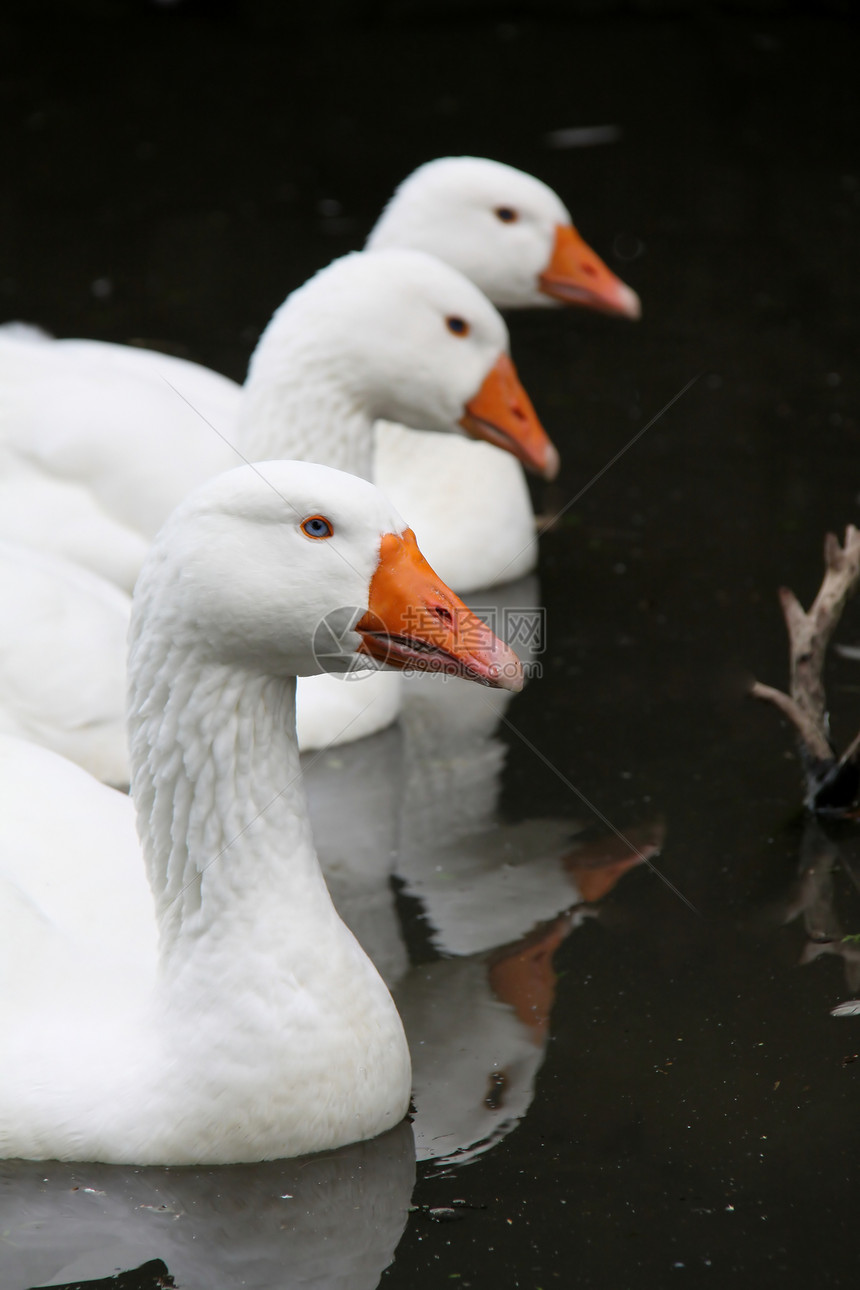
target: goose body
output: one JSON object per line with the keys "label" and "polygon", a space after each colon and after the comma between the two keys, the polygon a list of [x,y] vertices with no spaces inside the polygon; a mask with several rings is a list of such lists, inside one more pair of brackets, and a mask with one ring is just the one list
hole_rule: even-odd
{"label": "goose body", "polygon": [[[537,561],[537,535],[534,513],[525,474],[519,462],[489,445],[432,433],[419,434],[405,426],[383,421],[377,425],[377,460],[375,478],[381,488],[409,513],[410,503],[418,515],[416,531],[423,530],[439,564],[462,594],[519,578],[534,569]],[[431,478],[436,486],[433,499],[427,501],[422,483]]]}
{"label": "goose body", "polygon": [[78,763],[98,779],[121,787],[129,783],[125,716],[125,657],[131,600],[115,586],[73,562],[24,546],[0,542],[0,600],[4,607],[4,628],[0,634],[0,732],[35,741]]}
{"label": "goose body", "polygon": [[[94,510],[138,534],[144,555],[151,539],[178,503],[199,483],[241,462],[216,431],[232,432],[239,407],[239,389],[230,380],[186,360],[141,349],[95,341],[45,339],[0,331],[0,439],[10,452],[50,479],[86,489]],[[96,550],[82,561],[104,573]],[[61,525],[44,526],[60,531],[59,536],[45,535],[47,544],[62,539]],[[123,585],[130,592],[138,568]],[[9,536],[7,521],[1,520],[3,536]]]}
{"label": "goose body", "polygon": [[[408,1106],[411,1066],[400,1020],[380,976],[335,912],[316,859],[303,798],[294,722],[295,675],[317,670],[313,639],[318,617],[346,603],[366,612],[344,635],[344,656],[384,657],[392,666],[445,666],[490,685],[518,688],[522,678],[515,657],[439,583],[396,511],[371,484],[312,464],[277,462],[229,472],[192,493],[155,541],[136,588],[130,633],[129,692],[133,801],[158,932],[157,968],[146,954],[148,915],[125,911],[139,900],[140,852],[135,870],[128,801],[42,749],[31,750],[40,783],[21,791],[21,811],[4,840],[0,885],[6,928],[19,931],[0,943],[4,1046],[0,1094],[0,1154],[10,1157],[75,1159],[142,1164],[226,1163],[301,1154],[371,1137],[397,1123]],[[86,797],[85,858],[76,853],[65,829]],[[108,875],[92,921],[81,895],[94,876]],[[115,918],[115,931],[100,944],[102,918]],[[417,608],[426,626],[407,625]]]}
{"label": "goose body", "polygon": [[[0,541],[26,546],[73,561],[123,588],[132,587],[149,543],[141,534],[111,515],[97,502],[88,486],[56,476],[45,470],[42,464],[0,444]],[[0,339],[0,372],[4,359],[11,357],[8,346]]]}

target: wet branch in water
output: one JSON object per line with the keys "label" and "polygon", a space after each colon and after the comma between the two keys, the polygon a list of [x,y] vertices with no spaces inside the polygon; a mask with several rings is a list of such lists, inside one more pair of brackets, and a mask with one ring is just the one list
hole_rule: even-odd
{"label": "wet branch in water", "polygon": [[751,688],[752,695],[775,705],[794,725],[798,734],[805,779],[807,807],[813,811],[834,815],[847,814],[856,801],[860,784],[858,764],[860,732],[841,755],[837,756],[831,737],[823,675],[826,652],[847,603],[860,584],[860,531],[848,525],[842,546],[834,534],[827,534],[824,545],[825,572],[820,588],[809,610],[805,611],[791,589],[780,588],[779,597],[789,637],[790,655],[790,680],[788,693],[755,681]]}

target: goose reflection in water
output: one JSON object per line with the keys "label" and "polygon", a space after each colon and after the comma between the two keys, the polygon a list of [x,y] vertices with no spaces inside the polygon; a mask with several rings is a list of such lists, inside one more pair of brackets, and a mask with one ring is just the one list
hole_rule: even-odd
{"label": "goose reflection in water", "polygon": [[405,1122],[382,1136],[331,1152],[293,1160],[212,1168],[147,1168],[56,1162],[0,1161],[0,1282],[5,1290],[27,1290],[35,1286],[81,1286],[159,1261],[152,1269],[152,1287],[175,1284],[186,1290],[284,1290],[311,1285],[330,1290],[372,1290],[391,1261],[406,1224],[415,1175],[415,1154],[409,1125]]}
{"label": "goose reflection in water", "polygon": [[[303,771],[318,852],[335,905],[392,990],[407,1034],[413,1065],[417,1157],[461,1164],[488,1150],[518,1123],[532,1101],[536,1076],[543,1060],[555,988],[552,957],[561,942],[595,912],[594,906],[628,870],[659,852],[663,830],[659,824],[628,831],[630,845],[612,835],[589,843],[574,837],[581,827],[569,819],[536,819],[509,823],[499,817],[501,778],[507,749],[497,732],[511,696],[440,677],[407,676],[400,725],[369,740],[303,758]],[[498,631],[540,611],[537,578],[529,577],[470,596],[471,607]],[[394,885],[417,903],[429,931],[431,961],[410,966]],[[526,667],[541,645],[538,633],[516,644]]]}
{"label": "goose reflection in water", "polygon": [[[488,1151],[514,1128],[529,1108],[546,1047],[556,982],[552,956],[573,930],[599,915],[598,903],[627,871],[659,852],[663,831],[660,823],[629,831],[630,846],[613,835],[589,841],[570,837],[577,827],[569,821],[537,820],[506,824],[495,819],[505,747],[494,735],[499,708],[466,708],[459,693],[433,723],[434,702],[429,694],[416,728],[407,718],[420,710],[408,705],[404,725],[363,743],[306,759],[305,776],[319,852],[336,906],[390,985],[405,1028],[413,1061],[414,1131],[418,1160],[461,1165]],[[411,966],[392,880],[394,870],[404,892],[415,899],[429,929],[428,961]],[[463,756],[441,755],[446,719],[459,715],[456,745]],[[415,822],[402,806],[404,770]]]}
{"label": "goose reflection in water", "polygon": [[[439,949],[445,953],[468,954],[514,941],[579,901],[562,864],[576,828],[569,820],[504,823],[499,819],[498,804],[506,747],[496,731],[508,705],[482,686],[476,700],[450,677],[430,676],[426,687],[417,674],[406,678],[400,727],[372,740],[303,758],[303,772],[320,859],[337,908],[392,988],[408,966],[390,882],[392,873],[423,905]],[[538,612],[538,581],[531,577],[472,597],[482,616],[494,622],[502,639],[506,609]],[[473,881],[480,891],[469,897]]]}
{"label": "goose reflection in water", "polygon": [[[464,1164],[489,1150],[513,1130],[526,1113],[534,1096],[536,1078],[545,1057],[556,990],[555,953],[568,936],[587,921],[599,919],[599,901],[612,890],[623,875],[658,850],[660,825],[636,833],[633,851],[612,836],[568,848],[560,867],[566,871],[569,908],[512,943],[464,957],[451,957],[415,966],[397,985],[393,994],[405,1028],[413,1061],[414,1130],[418,1160],[436,1160],[439,1165]],[[523,869],[533,869],[538,889],[548,869],[538,864]],[[553,878],[544,889],[550,900],[558,888]]]}
{"label": "goose reflection in water", "polygon": [[[801,919],[807,937],[799,959],[803,966],[825,957],[836,957],[842,959],[845,984],[860,1012],[860,1002],[856,997],[860,992],[860,915],[855,910],[853,922],[846,926],[839,912],[838,876],[841,870],[856,890],[860,890],[860,862],[851,848],[852,837],[845,827],[808,816],[803,822],[796,877],[771,907],[772,913],[783,925]],[[856,1015],[846,1003],[844,1015]]]}

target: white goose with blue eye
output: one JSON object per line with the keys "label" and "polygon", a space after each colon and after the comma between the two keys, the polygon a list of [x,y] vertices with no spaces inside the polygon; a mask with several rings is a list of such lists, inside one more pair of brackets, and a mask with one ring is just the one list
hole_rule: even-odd
{"label": "white goose with blue eye", "polygon": [[[162,518],[196,483],[232,465],[240,458],[301,457],[369,477],[372,471],[374,422],[383,415],[439,431],[464,431],[501,442],[541,472],[553,474],[558,460],[510,363],[506,327],[493,306],[465,277],[421,252],[394,250],[371,256],[357,253],[335,262],[291,295],[271,320],[255,352],[243,390],[193,365],[146,352],[87,342],[55,342],[0,334],[0,435],[11,464],[0,477],[0,532],[18,530],[22,510],[27,521],[21,536],[55,554],[63,552],[110,576],[118,558],[130,578],[137,572],[122,541],[110,539],[113,529],[136,533],[141,552]],[[380,674],[359,685],[345,685],[326,676],[300,688],[299,731],[301,746],[308,749],[368,734],[395,719],[399,704],[398,678]],[[7,634],[20,655],[18,702],[34,731],[45,659],[30,667],[21,645],[31,592],[25,573],[16,593],[15,568],[6,570]],[[39,639],[58,652],[51,671],[73,693],[82,689],[81,673],[103,678],[117,671],[118,651],[106,641],[106,661],[88,653],[63,653],[61,633],[48,622]],[[64,728],[51,731],[51,711],[42,712],[43,741],[89,765],[83,736],[80,755],[69,746]],[[79,519],[65,529],[57,495],[65,490],[78,506],[87,497],[95,526]],[[236,394],[236,406],[219,416],[221,386]],[[103,777],[123,783],[124,766],[116,763]],[[113,702],[117,721],[125,706],[119,685]],[[17,715],[13,710],[6,725],[14,729]]]}
{"label": "white goose with blue eye", "polygon": [[[313,464],[277,462],[229,472],[194,491],[157,537],[137,584],[130,636],[129,699],[134,804],[54,754],[12,739],[0,739],[0,759],[6,804],[0,820],[0,963],[4,1059],[0,1082],[0,1154],[8,1157],[73,1159],[142,1164],[228,1163],[289,1156],[372,1137],[404,1116],[410,1093],[410,1057],[394,1005],[375,969],[335,913],[314,853],[301,785],[294,722],[295,676],[318,670],[313,637],[320,619],[347,604],[361,614],[342,637],[344,666],[367,656],[394,667],[439,668],[493,686],[518,689],[523,677],[516,657],[439,582],[391,504],[370,483]],[[155,968],[153,916],[141,901],[142,849],[159,933]]]}

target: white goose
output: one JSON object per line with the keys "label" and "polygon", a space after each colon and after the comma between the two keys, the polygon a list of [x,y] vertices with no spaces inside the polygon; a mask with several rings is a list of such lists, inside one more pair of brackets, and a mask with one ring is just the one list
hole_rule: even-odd
{"label": "white goose", "polygon": [[[400,185],[368,238],[367,250],[409,246],[428,252],[463,272],[500,308],[544,307],[563,302],[635,319],[642,313],[638,296],[609,270],[577,233],[567,209],[550,187],[524,172],[488,159],[458,157],[437,159],[417,169]],[[531,502],[520,465],[483,445],[431,435],[419,439],[404,426],[385,424],[378,428],[375,481],[413,521],[433,565],[461,593],[516,579],[535,567],[537,551]],[[425,488],[429,477],[438,485],[431,491]]]}
{"label": "white goose", "polygon": [[374,250],[407,247],[425,251],[458,269],[500,308],[546,307],[562,301],[633,319],[641,315],[640,297],[609,270],[573,227],[570,213],[550,186],[520,170],[492,160],[465,156],[442,158],[421,165],[396,190],[368,238],[365,249]]}
{"label": "white goose", "polygon": [[[30,511],[41,515],[41,532],[30,522],[25,541],[70,556],[105,574],[103,550],[82,550],[76,524],[70,551],[52,512],[38,511],[32,472],[40,472],[47,486],[87,490],[98,518],[150,539],[193,486],[245,459],[308,459],[369,477],[373,467],[373,421],[387,416],[427,430],[465,432],[501,443],[543,474],[554,475],[558,461],[509,362],[507,329],[495,309],[465,277],[422,252],[394,250],[369,256],[356,252],[329,265],[287,298],[262,334],[241,391],[208,371],[178,359],[96,342],[47,341],[0,333],[0,441],[6,454],[0,504],[22,483],[31,487]],[[0,536],[17,539],[18,513],[0,505]]]}
{"label": "white goose", "polygon": [[[517,658],[438,581],[392,505],[367,482],[307,463],[278,462],[231,471],[193,492],[157,537],[138,582],[130,634],[129,693],[134,802],[158,928],[158,967],[154,983],[134,957],[148,930],[137,914],[140,861],[128,801],[45,750],[17,743],[41,782],[21,782],[14,751],[7,751],[8,808],[0,816],[4,925],[0,939],[4,1049],[0,1091],[0,1156],[147,1164],[224,1163],[283,1157],[369,1138],[398,1122],[408,1106],[411,1065],[399,1017],[377,972],[334,911],[314,853],[301,786],[294,726],[295,675],[317,670],[312,638],[319,618],[343,604],[365,610],[344,638],[344,661],[362,653],[396,667],[443,668],[493,686],[518,689],[523,677]],[[92,854],[82,870],[66,861],[67,819],[86,794],[97,813],[88,826]],[[92,909],[81,886],[101,883]]]}
{"label": "white goose", "polygon": [[[0,536],[58,550],[130,589],[144,549],[139,534],[151,535],[175,503],[201,478],[201,464],[212,453],[211,473],[234,465],[198,412],[228,437],[239,420],[240,390],[232,381],[191,362],[144,350],[86,340],[42,341],[35,354],[33,338],[0,332],[0,445],[11,443],[15,453],[0,469]],[[417,248],[451,264],[476,283],[500,307],[530,307],[562,301],[638,318],[639,297],[615,277],[579,237],[561,200],[545,184],[509,166],[479,158],[443,158],[421,167],[398,188],[368,240],[368,249]],[[418,503],[423,540],[443,554],[450,579],[462,590],[516,577],[534,565],[535,549],[531,508],[520,469],[493,454],[456,440],[415,442],[388,428],[380,434],[378,480],[399,497],[408,495]],[[435,503],[424,490],[428,467],[438,473],[443,485]],[[129,440],[135,445],[132,474],[136,485],[129,493]],[[116,477],[127,486],[115,493]],[[119,425],[126,430],[114,444]]]}
{"label": "white goose", "polygon": [[[134,529],[139,552],[167,513],[196,483],[236,464],[231,437],[246,460],[297,456],[370,477],[374,421],[383,415],[444,431],[462,428],[504,443],[545,473],[552,474],[558,462],[507,356],[508,336],[500,316],[475,287],[455,271],[420,252],[392,251],[369,256],[357,253],[334,262],[288,298],[260,338],[243,391],[202,368],[158,354],[91,342],[56,342],[0,333],[0,431],[10,462],[0,474],[0,533],[19,532],[25,515],[24,538],[56,552],[59,548],[110,577],[118,558],[131,577],[136,571],[121,537]],[[348,687],[324,676],[300,688],[299,737],[304,749],[361,737],[395,719],[399,704],[397,677],[380,675]],[[20,648],[33,597],[28,576],[13,564],[4,573],[7,614],[2,632],[20,660],[18,699],[11,695],[0,728],[36,728],[45,658],[29,668]],[[104,686],[109,675],[118,677],[123,657],[114,638],[105,638],[98,653],[67,653],[58,629],[41,633],[42,651],[55,650],[51,671],[72,693]],[[43,702],[38,719],[48,736],[42,741],[90,767],[87,731],[78,752]],[[91,523],[63,524],[69,497],[77,505],[87,498]],[[103,777],[119,784],[126,778],[122,749]],[[124,694],[117,678],[113,706],[117,722],[124,710]]]}

